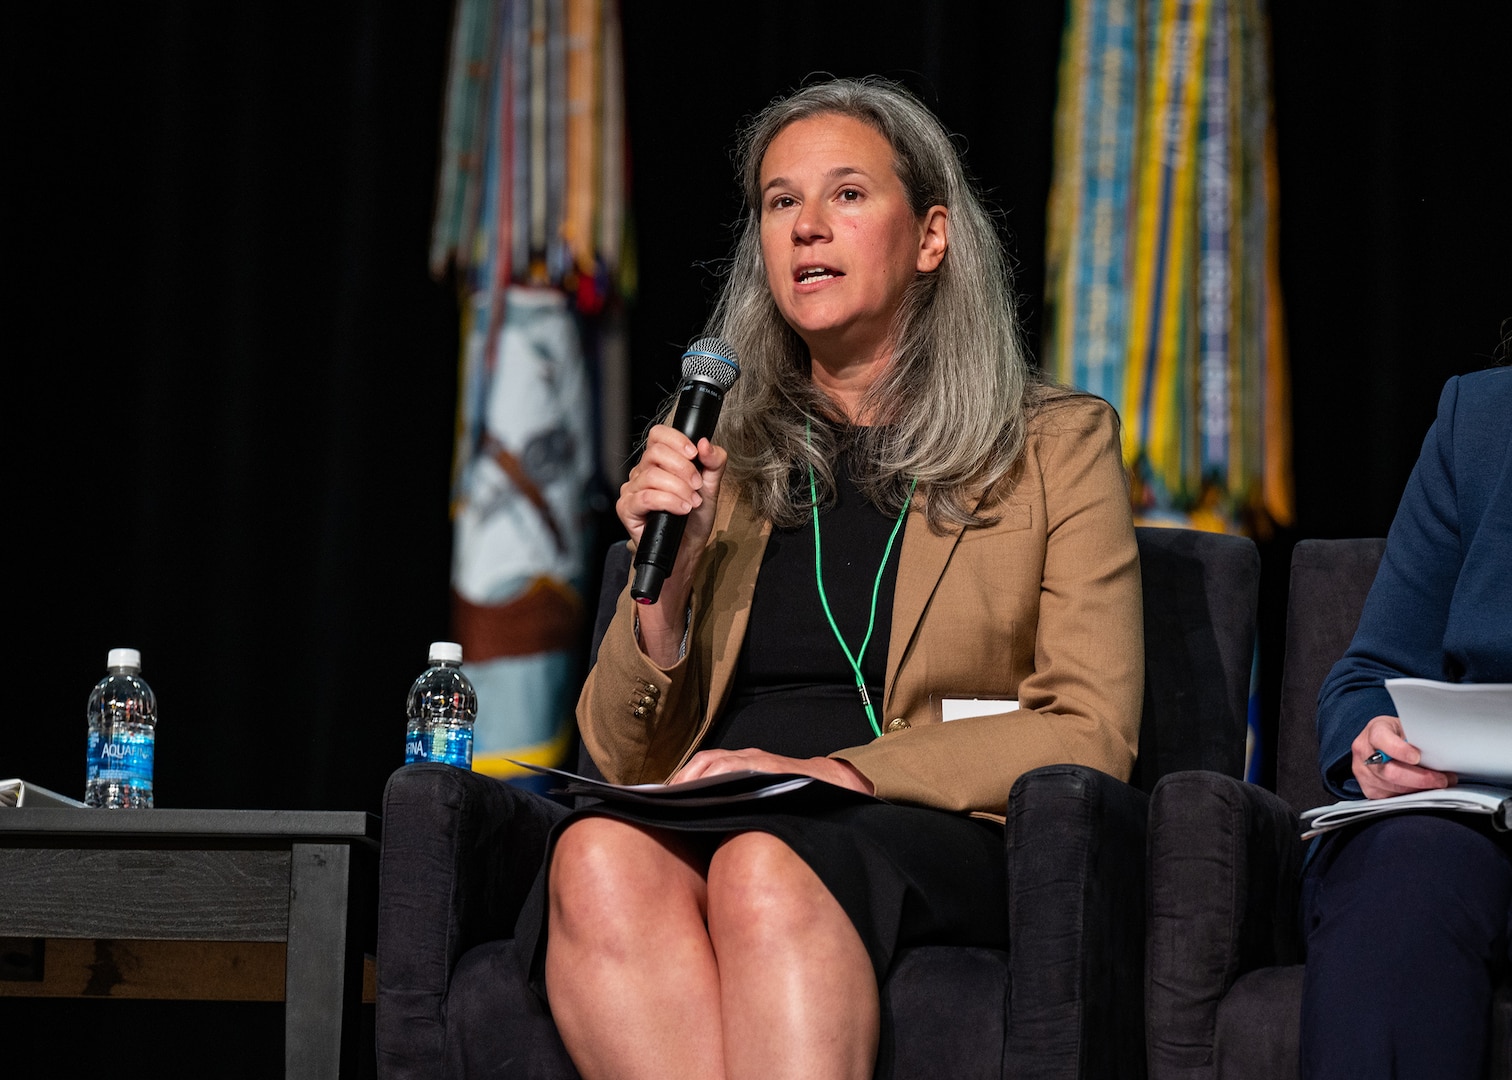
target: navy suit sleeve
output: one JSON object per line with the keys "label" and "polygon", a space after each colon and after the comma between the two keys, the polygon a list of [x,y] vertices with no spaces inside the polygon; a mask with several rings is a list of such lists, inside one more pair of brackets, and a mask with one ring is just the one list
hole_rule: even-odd
{"label": "navy suit sleeve", "polygon": [[1318,716],[1319,762],[1326,787],[1343,797],[1361,797],[1351,769],[1351,742],[1374,716],[1397,714],[1382,680],[1399,676],[1444,679],[1444,640],[1453,594],[1464,556],[1455,479],[1455,425],[1459,378],[1450,378],[1440,395],[1437,417],[1428,431],[1389,532],[1382,562],[1363,610],[1360,624],[1345,656],[1334,666],[1320,690]]}

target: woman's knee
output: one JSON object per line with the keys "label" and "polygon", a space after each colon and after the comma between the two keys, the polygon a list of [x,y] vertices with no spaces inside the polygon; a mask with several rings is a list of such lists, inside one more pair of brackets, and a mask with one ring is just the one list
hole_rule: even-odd
{"label": "woman's knee", "polygon": [[569,824],[555,843],[548,883],[553,934],[586,934],[612,941],[634,932],[644,920],[664,915],[682,897],[695,906],[700,903],[701,877],[682,852],[674,850],[667,842],[634,825],[610,818],[589,816]]}
{"label": "woman's knee", "polygon": [[779,942],[799,937],[823,922],[830,909],[843,917],[843,911],[807,863],[779,838],[764,832],[754,831],[736,835],[725,842],[714,855],[709,866],[709,916],[711,933],[717,930]]}

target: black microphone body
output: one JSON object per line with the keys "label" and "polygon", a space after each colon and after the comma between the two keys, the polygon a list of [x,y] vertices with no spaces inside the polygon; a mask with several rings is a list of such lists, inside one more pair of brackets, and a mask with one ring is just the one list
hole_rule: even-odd
{"label": "black microphone body", "polygon": [[[684,355],[683,380],[671,425],[696,445],[701,438],[712,438],[726,393],[740,373],[733,348],[720,338],[704,338],[694,343]],[[686,516],[655,510],[647,516],[633,561],[635,572],[630,594],[638,603],[656,603],[663,583],[672,569],[686,524]]]}

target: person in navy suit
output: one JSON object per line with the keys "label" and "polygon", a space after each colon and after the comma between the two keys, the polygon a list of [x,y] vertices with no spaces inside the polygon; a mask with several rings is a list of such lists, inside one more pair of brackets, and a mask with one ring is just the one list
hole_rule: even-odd
{"label": "person in navy suit", "polygon": [[[1303,882],[1303,927],[1307,941],[1301,1043],[1303,1077],[1479,1078],[1485,1076],[1493,986],[1512,966],[1512,834],[1497,832],[1480,816],[1405,812],[1327,834],[1308,863]],[[1418,749],[1406,740],[1383,680],[1403,676],[1472,683],[1512,682],[1512,369],[1504,366],[1449,379],[1387,537],[1386,550],[1350,648],[1326,678],[1319,697],[1320,765],[1326,785],[1343,798],[1378,798],[1453,784],[1457,777],[1422,766]]]}

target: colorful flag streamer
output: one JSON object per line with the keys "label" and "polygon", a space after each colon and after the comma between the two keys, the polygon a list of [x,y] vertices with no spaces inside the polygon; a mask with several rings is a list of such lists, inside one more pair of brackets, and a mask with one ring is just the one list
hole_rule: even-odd
{"label": "colorful flag streamer", "polygon": [[1140,520],[1262,535],[1293,518],[1288,389],[1275,239],[1275,164],[1269,81],[1268,29],[1261,0],[1069,0],[1063,41],[1049,228],[1046,368],[1057,378],[1103,396],[1118,406],[1123,422],[1124,455]]}
{"label": "colorful flag streamer", "polygon": [[496,775],[520,776],[508,759],[558,765],[574,742],[572,720],[585,615],[584,591],[592,576],[590,498],[622,469],[628,425],[623,394],[623,307],[634,291],[634,261],[627,257],[628,193],[619,21],[616,0],[458,0],[455,10],[430,261],[432,274],[456,280],[462,317],[459,399],[453,484],[452,628],[479,696],[473,768]]}
{"label": "colorful flag streamer", "polygon": [[[1269,78],[1268,30],[1263,0],[1069,0],[1062,46],[1047,259],[1048,328],[1044,367],[1056,378],[1104,397],[1118,407],[1136,521],[1263,536],[1293,520],[1289,391],[1276,246],[1276,170]],[[1247,774],[1258,776],[1258,677],[1252,677]]]}

